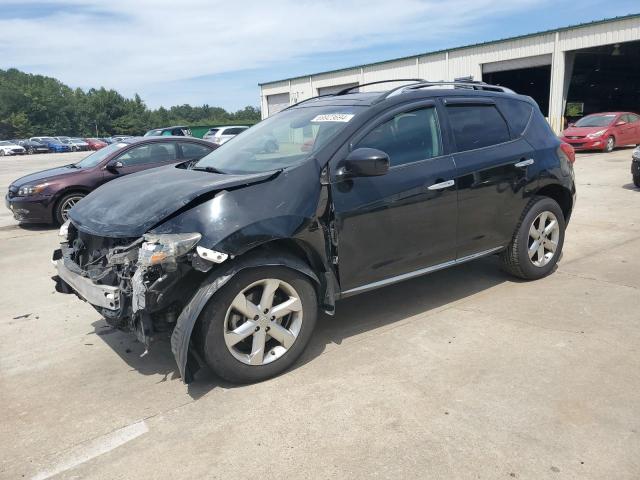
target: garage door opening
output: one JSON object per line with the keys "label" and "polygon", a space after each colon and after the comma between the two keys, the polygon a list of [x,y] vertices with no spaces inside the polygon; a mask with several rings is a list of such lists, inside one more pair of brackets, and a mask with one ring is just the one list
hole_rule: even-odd
{"label": "garage door opening", "polygon": [[615,44],[575,51],[568,55],[573,55],[573,70],[567,94],[567,106],[565,110],[565,115],[568,121],[573,121],[585,115],[592,113],[611,111],[629,111],[640,113],[640,41]]}
{"label": "garage door opening", "polygon": [[338,93],[340,91],[347,88],[355,87],[359,85],[359,83],[350,83],[318,88],[318,95],[325,95]]}
{"label": "garage door opening", "polygon": [[284,93],[280,94],[276,94],[267,96],[267,112],[268,116],[275,114],[286,108],[290,105],[290,98],[289,93]]}
{"label": "garage door opening", "polygon": [[530,96],[537,102],[544,116],[548,118],[549,106],[549,101],[551,78],[551,65],[543,65],[539,66],[494,72],[483,73],[483,81],[493,84],[507,87],[519,94]]}

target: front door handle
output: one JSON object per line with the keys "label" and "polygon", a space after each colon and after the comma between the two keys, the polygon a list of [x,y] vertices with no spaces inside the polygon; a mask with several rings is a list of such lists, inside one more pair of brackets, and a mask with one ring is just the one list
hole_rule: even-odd
{"label": "front door handle", "polygon": [[535,163],[535,160],[533,159],[528,159],[517,162],[514,166],[520,168],[522,168],[531,165]]}
{"label": "front door handle", "polygon": [[439,190],[447,188],[452,186],[456,183],[455,182],[454,180],[450,180],[446,181],[434,184],[428,187],[428,190]]}

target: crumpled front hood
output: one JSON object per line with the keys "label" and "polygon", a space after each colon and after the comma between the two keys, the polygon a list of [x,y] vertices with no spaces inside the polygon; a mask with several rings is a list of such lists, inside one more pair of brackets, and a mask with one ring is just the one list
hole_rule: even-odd
{"label": "crumpled front hood", "polygon": [[20,187],[27,185],[34,185],[57,179],[57,178],[78,172],[79,170],[75,168],[67,166],[61,166],[33,173],[20,178],[14,181],[12,185]]}
{"label": "crumpled front hood", "polygon": [[239,175],[219,174],[167,166],[148,170],[134,174],[109,182],[88,195],[71,210],[69,216],[76,227],[85,232],[95,235],[115,237],[138,237],[147,232],[150,228],[202,195],[222,190],[248,185],[265,180],[274,175],[274,172]]}

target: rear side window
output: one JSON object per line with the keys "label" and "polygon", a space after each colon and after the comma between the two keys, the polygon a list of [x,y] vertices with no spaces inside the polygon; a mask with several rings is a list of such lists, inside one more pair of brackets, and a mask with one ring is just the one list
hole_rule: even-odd
{"label": "rear side window", "polygon": [[180,146],[182,150],[183,157],[187,159],[199,159],[210,153],[213,149],[206,146],[194,143],[186,142],[180,142]]}
{"label": "rear side window", "polygon": [[631,123],[637,122],[640,118],[638,115],[634,114],[630,114],[628,115],[629,119],[628,121]]}
{"label": "rear side window", "polygon": [[363,139],[358,142],[356,148],[373,148],[383,151],[389,155],[391,167],[410,163],[434,157],[441,155],[440,131],[435,108],[429,107],[399,114],[371,130]]}
{"label": "rear side window", "polygon": [[494,105],[449,105],[447,109],[451,126],[457,146],[458,151],[463,151],[476,149],[506,142],[510,140],[510,135],[506,122],[500,113]]}
{"label": "rear side window", "polygon": [[499,99],[498,103],[500,110],[506,118],[514,137],[518,137],[523,135],[531,117],[533,109],[532,105],[526,102],[515,100]]}

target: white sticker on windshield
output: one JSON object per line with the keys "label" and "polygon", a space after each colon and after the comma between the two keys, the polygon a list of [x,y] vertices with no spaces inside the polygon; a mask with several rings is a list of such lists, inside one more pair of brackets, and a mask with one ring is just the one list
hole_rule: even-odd
{"label": "white sticker on windshield", "polygon": [[354,116],[354,114],[338,113],[333,114],[322,114],[318,115],[311,120],[312,124],[314,122],[349,122]]}

